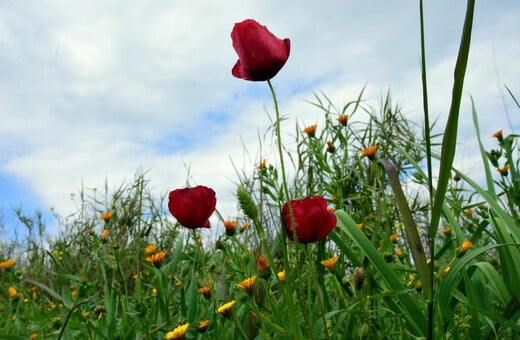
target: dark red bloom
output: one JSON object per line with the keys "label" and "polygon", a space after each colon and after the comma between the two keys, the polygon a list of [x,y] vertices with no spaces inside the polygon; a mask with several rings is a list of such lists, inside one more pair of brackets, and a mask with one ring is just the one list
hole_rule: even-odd
{"label": "dark red bloom", "polygon": [[256,21],[252,19],[248,19],[234,25],[231,35],[233,47],[238,55],[239,59],[232,69],[233,76],[247,80],[254,81],[263,81],[272,79],[286,63],[290,53],[290,40],[287,38],[282,40],[273,35],[267,28]]}
{"label": "dark red bloom", "polygon": [[203,186],[197,186],[192,188],[177,189],[170,192],[169,197],[168,207],[171,213],[182,226],[189,228],[210,228],[209,218],[215,210],[216,202],[216,195],[213,189]]}
{"label": "dark red bloom", "polygon": [[[333,230],[336,225],[336,218],[335,214],[327,209],[327,201],[323,198],[319,196],[314,196],[298,200],[292,200],[291,204],[293,212],[297,241],[301,243],[310,243],[318,241],[324,238]],[[289,238],[294,241],[294,235],[292,227],[291,218],[288,202],[282,207],[282,217],[283,223]]]}

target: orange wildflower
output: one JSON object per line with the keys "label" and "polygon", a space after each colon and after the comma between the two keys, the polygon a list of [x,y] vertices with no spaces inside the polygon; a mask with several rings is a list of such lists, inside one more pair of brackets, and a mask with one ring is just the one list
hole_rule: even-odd
{"label": "orange wildflower", "polygon": [[105,212],[100,215],[100,219],[105,220],[103,221],[108,222],[113,215],[114,214],[110,211],[107,211]]}
{"label": "orange wildflower", "polygon": [[327,146],[327,152],[332,153],[333,153],[337,150],[336,149],[333,143],[331,143],[333,142],[329,140],[326,142]]}
{"label": "orange wildflower", "polygon": [[198,291],[200,294],[207,298],[209,298],[211,295],[211,290],[209,286],[204,286],[200,288],[199,287]]}
{"label": "orange wildflower", "polygon": [[149,262],[158,267],[166,255],[166,252],[164,251],[160,251],[150,256],[145,259],[145,261]]}
{"label": "orange wildflower", "polygon": [[403,257],[404,255],[403,251],[399,248],[398,247],[395,251],[396,255],[399,257]]}
{"label": "orange wildflower", "polygon": [[362,149],[360,152],[361,155],[367,157],[372,160],[373,158],[374,160],[375,156],[378,147],[377,145],[373,145],[365,149]]}
{"label": "orange wildflower", "polygon": [[224,221],[224,226],[226,230],[226,234],[229,236],[233,236],[236,232],[237,221]]}
{"label": "orange wildflower", "polygon": [[210,321],[209,320],[205,320],[200,322],[199,323],[197,329],[198,332],[201,333],[205,332],[208,329]]}
{"label": "orange wildflower", "polygon": [[307,127],[302,131],[310,137],[315,137],[315,134],[317,129],[317,125],[315,124]]}
{"label": "orange wildflower", "polygon": [[325,260],[322,260],[320,263],[328,269],[330,270],[334,269],[335,266],[339,257],[338,256],[334,256],[330,258]]}
{"label": "orange wildflower", "polygon": [[266,258],[262,256],[259,256],[257,260],[257,264],[260,271],[262,272],[268,269],[269,269],[269,265]]}
{"label": "orange wildflower", "polygon": [[348,114],[344,114],[340,116],[335,119],[341,124],[341,125],[346,126],[349,116]]}
{"label": "orange wildflower", "polygon": [[492,137],[495,138],[499,139],[503,137],[503,129],[501,129],[492,134]]}
{"label": "orange wildflower", "polygon": [[101,234],[101,238],[106,239],[108,237],[109,233],[108,229],[104,229]]}
{"label": "orange wildflower", "polygon": [[391,242],[393,243],[397,242],[398,236],[398,235],[399,234],[395,233],[389,236],[390,243]]}

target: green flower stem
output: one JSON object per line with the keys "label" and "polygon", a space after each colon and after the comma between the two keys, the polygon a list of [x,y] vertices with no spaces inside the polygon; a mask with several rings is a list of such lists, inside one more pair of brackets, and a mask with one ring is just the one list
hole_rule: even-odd
{"label": "green flower stem", "polygon": [[[301,330],[297,321],[295,313],[291,312],[295,310],[293,296],[293,274],[292,269],[289,263],[288,250],[287,243],[285,237],[281,237],[283,245],[282,247],[284,259],[284,268],[286,275],[286,283],[283,290],[285,299],[287,301],[287,305],[290,322],[293,333],[294,339],[302,339]],[[287,179],[283,156],[283,151],[281,137],[281,120],[278,102],[277,99],[276,94],[270,80],[267,81],[271,93],[274,104],[276,117],[275,122],[275,131],[277,139],[277,144],[280,161],[280,167],[282,175],[282,181],[285,200],[290,203],[290,195],[287,183]],[[296,233],[294,214],[292,204],[288,204],[290,217],[293,233]],[[282,233],[285,233],[283,226],[281,228]]]}

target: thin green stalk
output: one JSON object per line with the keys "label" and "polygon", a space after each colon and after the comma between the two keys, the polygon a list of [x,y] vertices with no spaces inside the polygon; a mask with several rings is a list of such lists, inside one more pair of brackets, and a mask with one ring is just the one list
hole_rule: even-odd
{"label": "thin green stalk", "polygon": [[[420,19],[421,63],[422,94],[423,98],[424,124],[424,133],[426,150],[427,170],[427,177],[429,196],[430,207],[433,206],[434,193],[433,184],[432,158],[431,151],[431,139],[428,100],[426,62],[425,42],[424,29],[424,22],[423,1],[420,0]],[[431,260],[428,267],[429,282],[427,282],[428,286],[426,290],[431,294],[427,296],[428,322],[428,339],[433,339],[434,321],[434,297],[433,293],[435,288],[434,271],[434,261]],[[434,260],[435,238],[435,234],[430,233],[428,242],[429,252],[429,258]]]}
{"label": "thin green stalk", "polygon": [[[280,161],[280,167],[282,175],[282,180],[284,195],[287,201],[290,202],[290,198],[285,167],[281,137],[281,118],[276,94],[270,80],[267,81],[272,97],[275,110],[275,131],[277,139],[277,144]],[[294,304],[292,292],[293,280],[292,269],[289,264],[288,251],[287,244],[284,236],[282,239],[283,247],[282,247],[285,265],[286,279],[286,284],[284,288],[284,295],[287,300],[288,306],[287,305],[289,311],[294,310]],[[289,318],[293,332],[293,336],[297,339],[302,339],[303,337],[297,321],[295,313],[289,312]],[[295,231],[294,214],[292,204],[288,204],[293,233]]]}

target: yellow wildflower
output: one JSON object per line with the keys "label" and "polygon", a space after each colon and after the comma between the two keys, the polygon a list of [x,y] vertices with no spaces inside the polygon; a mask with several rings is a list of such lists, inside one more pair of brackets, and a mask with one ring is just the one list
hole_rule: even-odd
{"label": "yellow wildflower", "polygon": [[397,242],[398,236],[398,235],[399,234],[395,233],[389,236],[390,243],[391,242],[393,243]]}
{"label": "yellow wildflower", "polygon": [[267,166],[266,159],[263,159],[258,166],[258,169],[261,170],[266,169]]}
{"label": "yellow wildflower", "polygon": [[399,257],[403,257],[404,255],[403,251],[399,248],[398,247],[395,251],[396,255]]}
{"label": "yellow wildflower", "polygon": [[443,227],[442,233],[447,236],[451,235],[453,230],[452,227],[448,226],[444,228]]}
{"label": "yellow wildflower", "polygon": [[157,245],[153,244],[151,244],[146,247],[145,246],[144,253],[148,255],[153,254],[155,253],[157,249]]}
{"label": "yellow wildflower", "polygon": [[14,287],[9,287],[8,289],[8,293],[11,298],[16,298],[20,296],[21,294],[20,295]]}
{"label": "yellow wildflower", "polygon": [[231,301],[226,303],[218,307],[217,312],[225,316],[229,315],[230,311],[231,313],[232,308],[236,302],[237,301],[233,300]]}
{"label": "yellow wildflower", "polygon": [[338,256],[334,256],[325,260],[322,260],[320,263],[328,269],[331,270],[334,268],[339,257]]}
{"label": "yellow wildflower", "polygon": [[171,339],[175,340],[184,339],[185,334],[187,331],[189,327],[189,323],[187,323],[177,327],[165,335],[165,339]]}
{"label": "yellow wildflower", "polygon": [[108,237],[109,233],[108,229],[104,229],[101,234],[101,238],[106,239]]}
{"label": "yellow wildflower", "polygon": [[281,271],[277,273],[278,280],[281,282],[285,282],[285,271]]}
{"label": "yellow wildflower", "polygon": [[247,291],[251,291],[256,281],[256,276],[257,275],[253,276],[244,280],[237,284],[237,286]]}
{"label": "yellow wildflower", "polygon": [[460,247],[461,252],[464,253],[472,248],[473,248],[473,246],[472,242],[468,240],[464,240]]}
{"label": "yellow wildflower", "polygon": [[7,269],[5,270],[11,269],[14,265],[16,261],[15,259],[8,259],[8,260],[1,262],[0,263],[0,269]]}

